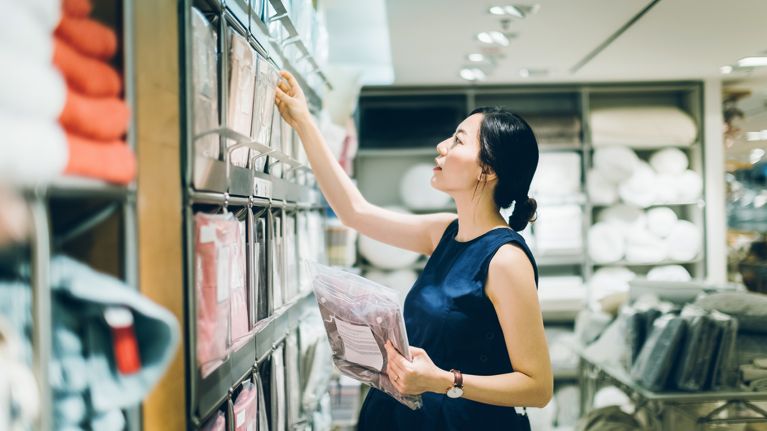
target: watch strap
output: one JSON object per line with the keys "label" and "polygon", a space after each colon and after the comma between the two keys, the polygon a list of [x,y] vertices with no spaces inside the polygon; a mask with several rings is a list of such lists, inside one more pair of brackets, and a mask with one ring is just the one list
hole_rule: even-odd
{"label": "watch strap", "polygon": [[452,372],[454,376],[454,380],[453,387],[463,388],[463,376],[461,372],[461,371],[454,369],[449,370]]}

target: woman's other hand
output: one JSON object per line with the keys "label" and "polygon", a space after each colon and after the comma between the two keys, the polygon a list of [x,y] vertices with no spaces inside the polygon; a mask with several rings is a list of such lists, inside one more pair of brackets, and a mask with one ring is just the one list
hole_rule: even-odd
{"label": "woman's other hand", "polygon": [[311,117],[305,95],[293,75],[288,71],[280,71],[281,78],[276,89],[275,102],[282,117],[290,126],[296,129],[301,125],[311,121]]}
{"label": "woman's other hand", "polygon": [[386,372],[390,380],[401,395],[418,395],[426,392],[445,393],[452,386],[453,374],[447,371],[442,370],[434,364],[426,352],[422,349],[410,346],[409,350],[413,361],[407,361],[388,340],[386,346],[388,362]]}

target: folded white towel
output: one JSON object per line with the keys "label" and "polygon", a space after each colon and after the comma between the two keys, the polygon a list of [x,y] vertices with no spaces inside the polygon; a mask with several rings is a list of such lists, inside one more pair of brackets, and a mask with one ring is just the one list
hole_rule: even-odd
{"label": "folded white towel", "polygon": [[63,110],[66,94],[66,85],[58,70],[56,70],[52,63],[45,65],[27,61],[28,59],[13,60],[12,66],[0,68],[0,111],[12,114],[41,120],[56,121]]}
{"label": "folded white towel", "polygon": [[636,205],[642,207],[646,207],[656,202],[656,188],[655,184],[656,178],[656,174],[648,164],[642,161],[637,166],[634,172],[630,178],[622,182],[619,186],[619,195],[624,202]]}
{"label": "folded white towel", "polygon": [[658,281],[681,282],[690,281],[692,278],[689,272],[683,266],[677,265],[666,265],[652,268],[648,273],[646,279],[654,281]]}
{"label": "folded white towel", "polygon": [[588,248],[589,254],[594,262],[600,264],[609,263],[618,261],[624,256],[625,250],[625,239],[621,227],[608,223],[597,223],[589,229],[588,236]]}
{"label": "folded white towel", "polygon": [[605,179],[612,182],[619,183],[631,177],[639,163],[639,159],[634,151],[626,147],[618,146],[607,147],[595,149],[593,156],[593,162],[594,168],[600,172]]}
{"label": "folded white towel", "polygon": [[659,174],[666,174],[677,175],[682,173],[688,168],[689,162],[687,155],[677,148],[666,148],[656,152],[651,155],[649,162],[653,169]]}
{"label": "folded white towel", "polygon": [[681,202],[691,202],[700,198],[703,190],[703,182],[701,176],[696,172],[691,170],[687,170],[675,177],[677,194]]}
{"label": "folded white towel", "polygon": [[559,196],[572,194],[580,192],[581,174],[581,158],[579,154],[574,152],[561,152],[559,153],[544,153],[540,155],[538,166],[531,185],[531,192],[536,195],[540,195]]}
{"label": "folded white towel", "polygon": [[4,113],[0,113],[0,179],[14,184],[28,185],[47,182],[59,176],[65,168],[68,158],[68,149],[65,135],[56,121],[46,121],[14,116]]}
{"label": "folded white towel", "polygon": [[671,208],[665,207],[656,207],[658,208],[653,208],[647,211],[647,227],[653,234],[661,238],[665,238],[670,234],[678,219],[677,215]]}
{"label": "folded white towel", "polygon": [[617,204],[603,210],[598,214],[597,219],[600,222],[608,223],[616,225],[626,232],[637,229],[645,229],[647,221],[645,213],[639,208],[635,206],[627,204]]}
{"label": "folded white towel", "polygon": [[450,204],[451,198],[448,194],[434,188],[432,182],[434,174],[433,170],[434,164],[419,163],[408,169],[400,181],[400,197],[407,207],[414,210],[423,209],[438,209],[446,207]]}
{"label": "folded white towel", "polygon": [[541,254],[581,253],[583,248],[582,231],[582,208],[577,205],[565,205],[561,206],[546,206],[538,209],[538,218],[533,227],[537,252]]}
{"label": "folded white towel", "polygon": [[664,261],[668,256],[668,249],[666,244],[663,240],[652,234],[649,230],[643,229],[634,229],[627,234],[626,239],[626,260],[633,263],[652,263]]}
{"label": "folded white towel", "polygon": [[679,203],[680,201],[677,191],[677,180],[676,176],[667,174],[657,174],[654,185],[656,194],[656,203],[663,204]]}
{"label": "folded white towel", "polygon": [[702,241],[700,229],[694,224],[685,220],[678,220],[670,234],[666,239],[668,249],[669,257],[674,260],[687,261],[696,258],[701,251]]}
{"label": "folded white towel", "polygon": [[616,184],[608,180],[597,169],[590,169],[587,175],[587,191],[590,199],[593,204],[602,205],[610,205],[618,201],[618,192]]}
{"label": "folded white towel", "polygon": [[592,141],[594,146],[621,144],[645,148],[652,148],[668,145],[689,145],[694,141],[697,135],[697,127],[690,115],[675,106],[626,106],[610,108],[597,108],[592,110],[590,118]]}

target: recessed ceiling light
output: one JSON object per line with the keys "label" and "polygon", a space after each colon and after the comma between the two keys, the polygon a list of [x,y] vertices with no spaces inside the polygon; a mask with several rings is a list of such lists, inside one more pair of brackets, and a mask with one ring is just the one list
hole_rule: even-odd
{"label": "recessed ceiling light", "polygon": [[765,150],[760,148],[754,148],[750,153],[749,157],[751,164],[755,164],[760,161],[762,160],[762,159],[765,155]]}
{"label": "recessed ceiling light", "polygon": [[763,67],[767,66],[767,57],[746,57],[741,59],[736,63],[740,67]]}
{"label": "recessed ceiling light", "polygon": [[467,56],[468,60],[472,62],[481,62],[485,61],[485,57],[483,54],[477,53],[472,53]]}
{"label": "recessed ceiling light", "polygon": [[507,16],[519,19],[522,19],[537,12],[540,6],[538,5],[497,5],[489,8],[488,12],[493,15],[500,16]]}
{"label": "recessed ceiling light", "polygon": [[760,130],[762,131],[752,132],[748,132],[746,133],[746,137],[747,141],[763,141],[767,140],[767,130]]}
{"label": "recessed ceiling light", "polygon": [[480,81],[486,79],[486,75],[482,69],[476,68],[462,68],[459,73],[460,77],[465,80],[470,81]]}
{"label": "recessed ceiling light", "polygon": [[732,73],[734,67],[727,65],[725,66],[720,67],[720,72],[723,74],[728,74]]}
{"label": "recessed ceiling light", "polygon": [[498,31],[490,31],[488,32],[481,32],[477,34],[477,39],[481,42],[487,44],[495,44],[503,46],[508,46],[510,41],[508,36],[502,32]]}

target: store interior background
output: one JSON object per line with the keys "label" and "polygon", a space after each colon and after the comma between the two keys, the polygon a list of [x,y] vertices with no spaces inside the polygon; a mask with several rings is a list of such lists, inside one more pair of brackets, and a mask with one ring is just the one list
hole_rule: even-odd
{"label": "store interior background", "polygon": [[[19,370],[14,381],[0,366],[0,430],[16,419],[28,429],[60,429],[63,420],[79,421],[82,429],[211,430],[354,429],[366,386],[334,371],[304,259],[350,270],[396,290],[402,298],[424,268],[426,257],[384,246],[343,226],[320,196],[297,135],[260,103],[273,89],[231,48],[237,35],[271,74],[282,67],[298,76],[326,142],[362,192],[372,203],[415,213],[453,210],[451,202],[428,186],[436,146],[476,106],[502,105],[524,116],[538,133],[542,160],[531,193],[539,202],[539,219],[524,231],[541,269],[539,293],[555,376],[555,395],[547,408],[528,410],[534,430],[656,429],[661,430],[767,430],[767,358],[767,324],[767,2],[760,0],[545,0],[512,2],[368,0],[192,0],[176,1],[93,0],[89,16],[114,31],[118,49],[106,62],[124,79],[117,99],[132,111],[118,142],[129,150],[123,159],[67,167],[0,146],[0,300],[0,333],[19,323],[23,354],[0,336],[0,359]],[[142,374],[106,386],[93,377],[71,396],[78,375],[61,372],[59,335],[63,309],[73,305],[60,296],[80,276],[94,285],[131,290],[124,305],[151,320],[159,334],[138,330]],[[246,301],[207,316],[200,266],[214,261],[200,236],[222,213],[231,215],[223,248],[246,267],[240,283],[217,266],[211,280]],[[624,340],[650,337],[653,319],[670,310],[669,317],[694,301],[699,307],[687,321],[706,322],[716,337],[691,324],[684,350],[661,350],[638,367]],[[0,99],[1,124],[30,106],[11,97]],[[211,326],[220,331],[221,352],[204,351]],[[713,295],[736,292],[748,303],[730,307]],[[103,332],[114,328],[105,316],[83,321]],[[704,371],[693,362],[696,352],[715,352]],[[0,29],[0,47],[27,49]],[[101,306],[97,292],[79,292],[85,304]],[[737,332],[737,348],[724,348],[726,331]],[[250,70],[238,78],[255,86],[235,86],[231,70]],[[242,149],[251,158],[242,165],[230,158]],[[604,139],[605,127],[620,122],[616,136]],[[646,176],[623,175],[628,164],[633,172],[647,167]],[[742,318],[739,330],[719,312]],[[107,355],[113,369],[132,365]],[[622,180],[595,181],[609,171]],[[11,137],[31,133],[16,127]],[[661,341],[675,337],[659,330]]]}

